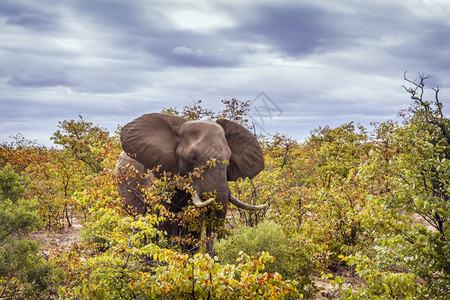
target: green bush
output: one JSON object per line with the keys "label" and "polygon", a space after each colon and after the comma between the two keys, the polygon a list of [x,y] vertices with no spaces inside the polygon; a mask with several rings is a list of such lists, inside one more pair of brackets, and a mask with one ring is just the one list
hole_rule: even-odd
{"label": "green bush", "polygon": [[298,289],[303,289],[302,293],[306,296],[313,291],[314,287],[310,276],[315,266],[314,260],[310,253],[314,253],[302,239],[294,239],[285,234],[281,225],[274,222],[266,220],[255,227],[240,226],[229,236],[215,243],[214,250],[222,263],[233,264],[242,252],[252,256],[264,252],[268,252],[275,257],[275,261],[266,263],[265,271],[271,273],[277,273],[282,274],[283,278],[295,280],[299,283]]}
{"label": "green bush", "polygon": [[50,264],[47,263],[39,251],[40,247],[38,242],[22,239],[22,236],[40,227],[41,223],[36,212],[37,201],[29,201],[22,198],[24,189],[20,182],[22,178],[19,174],[15,173],[11,166],[7,165],[0,172],[0,299],[31,299],[50,294],[51,290],[49,287],[51,280],[57,280],[53,275],[53,271]]}

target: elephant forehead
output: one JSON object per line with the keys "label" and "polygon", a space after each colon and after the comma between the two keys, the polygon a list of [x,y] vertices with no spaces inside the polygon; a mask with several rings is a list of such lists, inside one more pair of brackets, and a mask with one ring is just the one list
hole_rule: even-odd
{"label": "elephant forehead", "polygon": [[212,158],[225,159],[229,159],[231,152],[225,137],[225,132],[219,124],[209,121],[189,121],[184,124],[180,130],[177,154],[183,157],[186,157],[194,155],[199,159],[208,159]]}
{"label": "elephant forehead", "polygon": [[210,121],[188,121],[181,126],[180,135],[185,138],[198,138],[202,136],[210,136],[214,137],[219,138],[225,137],[225,132],[222,127],[218,124],[214,122]]}
{"label": "elephant forehead", "polygon": [[185,122],[182,126],[183,129],[187,129],[188,130],[194,128],[207,128],[212,129],[216,128],[217,129],[221,129],[222,127],[218,124],[215,122],[208,120],[197,120],[195,121],[189,121]]}

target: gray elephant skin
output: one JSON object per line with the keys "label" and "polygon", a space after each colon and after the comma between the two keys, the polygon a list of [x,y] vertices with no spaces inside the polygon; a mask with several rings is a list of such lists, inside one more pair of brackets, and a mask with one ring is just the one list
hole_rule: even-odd
{"label": "gray elephant skin", "polygon": [[[172,115],[156,113],[151,113],[140,116],[123,127],[120,136],[123,150],[116,168],[119,179],[119,193],[123,200],[126,207],[131,208],[137,213],[144,214],[150,210],[141,188],[151,185],[154,179],[161,176],[164,171],[174,174],[187,175],[195,169],[204,167],[207,162],[215,159],[218,163],[213,167],[205,168],[200,178],[193,177],[193,192],[178,190],[167,205],[169,211],[176,214],[182,212],[185,207],[191,203],[198,207],[206,207],[212,202],[214,198],[203,201],[200,199],[204,193],[215,193],[215,201],[223,205],[221,209],[215,211],[216,217],[223,220],[231,203],[242,209],[251,210],[265,209],[266,205],[255,206],[244,203],[232,195],[227,182],[247,177],[254,178],[264,167],[264,159],[262,149],[254,135],[242,126],[232,121],[224,119],[219,119],[215,122],[211,121],[188,121],[184,118]],[[192,236],[196,239],[200,239],[201,231],[192,232],[175,221],[164,221],[158,227],[170,237]],[[158,172],[145,176],[153,168],[158,168]],[[213,228],[206,228],[206,232],[209,236]]]}

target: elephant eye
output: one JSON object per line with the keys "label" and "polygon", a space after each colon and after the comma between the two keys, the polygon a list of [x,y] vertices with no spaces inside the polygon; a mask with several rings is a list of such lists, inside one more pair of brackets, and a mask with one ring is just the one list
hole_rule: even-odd
{"label": "elephant eye", "polygon": [[197,162],[197,158],[196,157],[191,155],[190,157],[189,155],[189,161],[191,164],[195,164]]}

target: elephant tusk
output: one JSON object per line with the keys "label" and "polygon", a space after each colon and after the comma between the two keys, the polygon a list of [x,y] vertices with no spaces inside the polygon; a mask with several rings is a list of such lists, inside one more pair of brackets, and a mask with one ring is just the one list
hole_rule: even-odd
{"label": "elephant tusk", "polygon": [[213,201],[214,201],[214,198],[211,198],[203,202],[201,200],[196,192],[194,192],[192,196],[192,200],[194,205],[198,208],[202,208],[207,206],[208,205]]}
{"label": "elephant tusk", "polygon": [[267,204],[259,205],[257,206],[244,203],[234,196],[232,195],[230,195],[230,202],[239,208],[247,210],[251,210],[254,211],[263,209],[267,207],[269,205]]}

